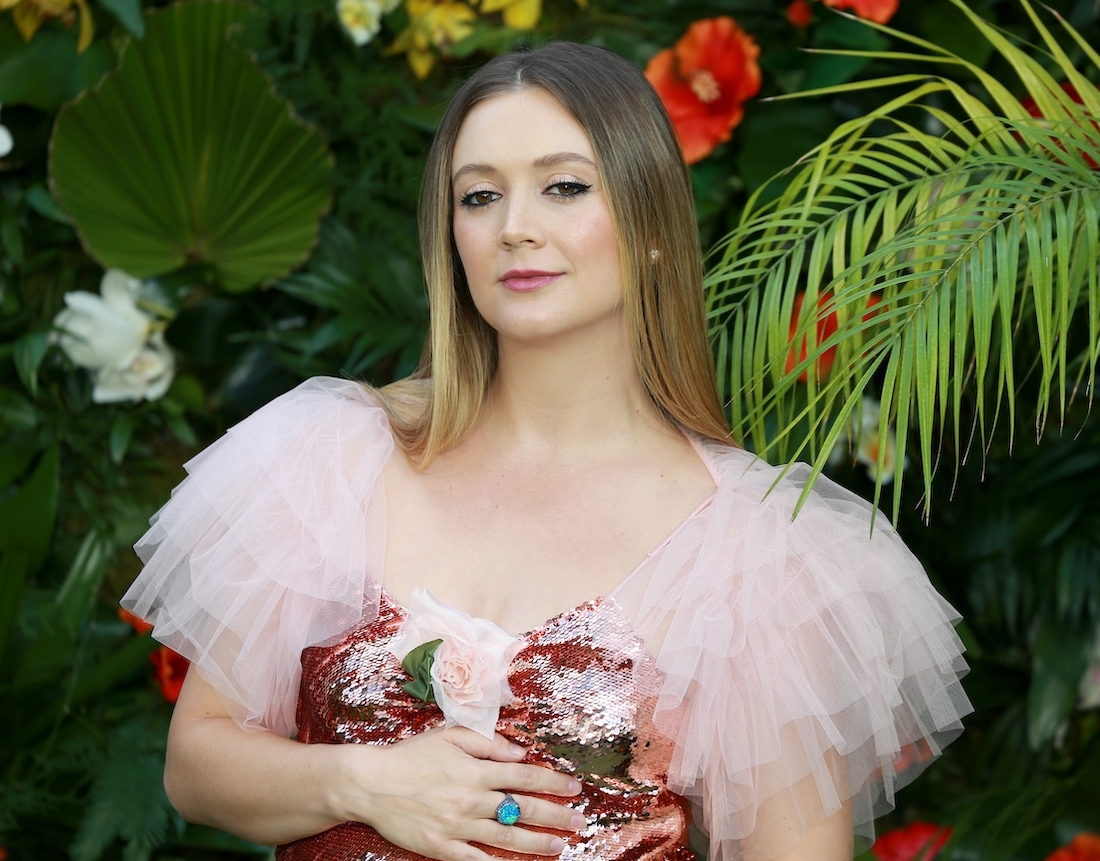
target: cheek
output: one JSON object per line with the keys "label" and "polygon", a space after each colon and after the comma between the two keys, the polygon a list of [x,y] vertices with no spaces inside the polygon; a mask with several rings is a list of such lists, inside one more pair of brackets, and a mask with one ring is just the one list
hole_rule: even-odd
{"label": "cheek", "polygon": [[621,280],[620,263],[618,242],[614,227],[606,213],[602,213],[597,217],[590,218],[577,225],[575,247],[584,259],[594,266],[599,268],[603,274]]}

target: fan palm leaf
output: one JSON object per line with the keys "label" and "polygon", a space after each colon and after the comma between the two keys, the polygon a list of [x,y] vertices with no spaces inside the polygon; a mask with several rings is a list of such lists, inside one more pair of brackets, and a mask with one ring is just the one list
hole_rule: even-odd
{"label": "fan palm leaf", "polygon": [[[1041,62],[958,0],[951,0],[1016,71],[1031,106],[984,70],[930,43],[880,25],[869,24],[921,50],[913,52],[842,52],[876,58],[921,60],[969,70],[984,93],[939,74],[910,74],[813,91],[833,93],[874,86],[907,85],[911,88],[872,113],[846,123],[796,165],[781,197],[766,204],[752,197],[738,225],[716,248],[707,282],[709,315],[720,363],[720,386],[729,401],[734,430],[764,456],[787,461],[808,456],[817,475],[858,416],[865,392],[881,390],[876,504],[880,499],[886,463],[888,418],[897,425],[897,449],[903,452],[912,433],[920,458],[927,510],[938,448],[949,441],[957,466],[975,441],[987,444],[1005,410],[1010,430],[1016,425],[1020,381],[1027,375],[1038,394],[1035,406],[1036,434],[1042,433],[1051,410],[1064,418],[1067,403],[1083,386],[1091,398],[1100,354],[1100,152],[1100,92],[1069,56],[1027,0],[1020,0],[1046,46]],[[1094,72],[1100,69],[1100,56],[1061,18],[1064,34]],[[894,512],[900,504],[904,457],[892,464]],[[1037,343],[1031,355],[1014,343]]]}

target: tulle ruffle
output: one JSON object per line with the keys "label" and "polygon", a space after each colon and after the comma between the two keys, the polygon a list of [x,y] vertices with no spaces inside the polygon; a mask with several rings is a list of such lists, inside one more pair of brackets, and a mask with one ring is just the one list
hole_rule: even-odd
{"label": "tulle ruffle", "polygon": [[150,529],[134,548],[146,566],[120,603],[155,626],[154,637],[189,659],[242,726],[293,736],[303,648],[340,636],[377,613],[379,586],[371,571],[379,571],[384,552],[384,503],[379,473],[394,446],[385,414],[361,385],[336,379],[316,379],[305,383],[263,407],[185,465],[188,475],[152,520]]}
{"label": "tulle ruffle", "polygon": [[810,468],[798,464],[772,489],[780,471],[745,452],[710,443],[699,444],[720,482],[709,507],[687,523],[660,553],[614,594],[655,656],[665,679],[653,723],[676,742],[669,787],[691,798],[709,837],[711,861],[768,860],[797,843],[811,827],[850,803],[858,835],[873,837],[873,819],[892,807],[895,792],[914,777],[962,730],[961,717],[972,710],[958,679],[966,672],[962,644],[952,628],[959,615],[933,589],[920,565],[882,515],[870,531],[871,505],[823,477],[794,521],[790,518]]}
{"label": "tulle ruffle", "polygon": [[[958,680],[966,669],[952,623],[958,618],[882,516],[870,534],[870,505],[822,477],[796,520],[790,518],[809,469],[798,465],[772,489],[779,472],[747,453],[711,442],[697,444],[719,485],[714,496],[611,595],[631,620],[664,674],[653,723],[676,744],[669,787],[691,798],[711,839],[711,861],[767,861],[796,843],[817,823],[849,804],[859,833],[870,837],[874,818],[891,807],[894,795],[961,731],[960,718],[971,710]],[[123,599],[124,607],[155,624],[155,637],[190,659],[242,725],[293,736],[303,648],[334,641],[376,615],[386,533],[381,471],[394,446],[385,413],[361,385],[317,378],[272,402],[186,465],[189,473],[136,548],[147,566]]]}

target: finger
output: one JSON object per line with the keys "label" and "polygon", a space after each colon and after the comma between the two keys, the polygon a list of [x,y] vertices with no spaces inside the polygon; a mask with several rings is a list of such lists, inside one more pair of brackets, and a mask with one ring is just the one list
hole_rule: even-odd
{"label": "finger", "polygon": [[[587,822],[584,816],[568,806],[537,798],[512,795],[520,808],[520,823],[559,830],[576,832],[586,827]],[[504,793],[494,793],[491,797],[492,806],[485,818],[495,820],[498,806],[506,798]]]}
{"label": "finger", "polygon": [[487,777],[489,786],[504,792],[511,791],[526,794],[546,794],[567,797],[577,795],[581,790],[581,783],[571,776],[553,770],[545,766],[515,763],[493,763],[485,765],[489,771]]}
{"label": "finger", "polygon": [[526,748],[511,742],[501,734],[497,733],[490,739],[486,738],[479,733],[462,727],[458,727],[445,731],[449,740],[466,753],[474,758],[504,762],[519,762],[526,754]]}
{"label": "finger", "polygon": [[439,856],[444,861],[497,861],[481,850],[462,841],[452,840],[440,847]]}
{"label": "finger", "polygon": [[514,852],[533,855],[552,856],[559,855],[565,847],[565,841],[559,836],[529,830],[519,826],[505,826],[494,821],[482,819],[475,822],[471,825],[469,839],[474,842]]}

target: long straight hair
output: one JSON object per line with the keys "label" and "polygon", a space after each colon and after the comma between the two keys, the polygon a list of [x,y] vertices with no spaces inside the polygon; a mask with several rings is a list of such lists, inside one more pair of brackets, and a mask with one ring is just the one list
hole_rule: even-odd
{"label": "long straight hair", "polygon": [[552,42],[536,50],[498,56],[474,73],[456,93],[444,115],[431,148],[422,185],[419,215],[421,251],[431,314],[429,336],[419,368],[408,378],[388,386],[379,393],[393,420],[394,432],[413,463],[424,468],[436,455],[456,445],[472,426],[484,404],[497,363],[497,335],[475,308],[453,237],[454,197],[451,180],[453,147],[465,117],[479,103],[498,95],[537,86],[555,97],[586,131],[593,147],[619,245],[624,285],[624,305],[631,345],[641,379],[655,406],[668,420],[703,437],[729,443],[730,430],[718,397],[705,320],[701,251],[688,172],[670,122],[658,96],[638,69],[609,50],[566,42]]}

